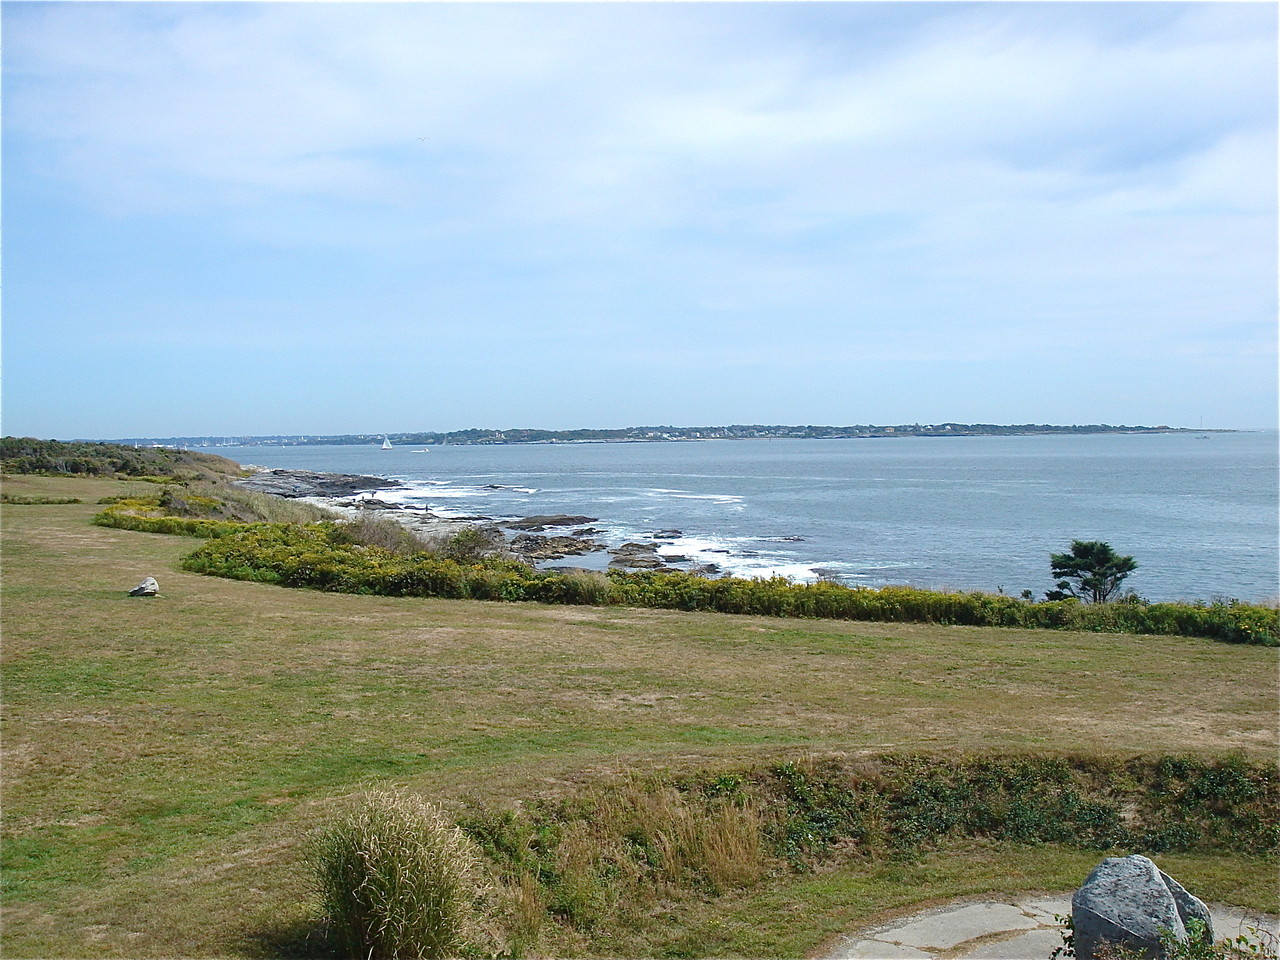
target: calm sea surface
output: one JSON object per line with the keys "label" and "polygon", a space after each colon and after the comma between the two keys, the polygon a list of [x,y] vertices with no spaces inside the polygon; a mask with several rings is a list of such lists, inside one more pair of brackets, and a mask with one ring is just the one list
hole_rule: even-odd
{"label": "calm sea surface", "polygon": [[[563,513],[589,515],[610,545],[649,539],[657,531],[681,531],[665,540],[661,551],[743,576],[784,575],[808,581],[824,574],[855,584],[1036,592],[1051,589],[1048,555],[1066,549],[1072,539],[1105,540],[1140,563],[1127,584],[1147,599],[1273,599],[1278,593],[1278,436],[1273,432],[1197,434],[840,440],[787,440],[467,446],[402,447],[385,452],[376,446],[231,447],[210,449],[243,464],[384,476],[404,481],[406,490],[378,496],[428,508],[439,515],[505,517]],[[604,566],[605,554],[564,562]]]}

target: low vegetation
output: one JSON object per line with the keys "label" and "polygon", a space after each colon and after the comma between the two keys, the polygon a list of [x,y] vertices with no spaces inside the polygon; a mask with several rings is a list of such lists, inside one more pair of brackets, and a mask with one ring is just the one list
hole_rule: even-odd
{"label": "low vegetation", "polygon": [[[238,528],[198,549],[183,564],[193,572],[300,587],[352,593],[577,604],[599,604],[770,616],[1018,627],[1197,636],[1233,643],[1280,645],[1280,616],[1275,608],[1231,602],[1207,604],[1126,602],[1107,604],[1082,604],[1074,600],[1034,602],[986,593],[945,593],[904,587],[860,588],[825,582],[802,584],[780,577],[750,580],[729,577],[712,579],[682,572],[582,573],[545,572],[505,558],[484,558],[465,563],[432,553],[398,555],[359,542],[341,525],[318,524],[300,527],[279,525]],[[168,533],[159,522],[148,529]]]}
{"label": "low vegetation", "polygon": [[322,834],[316,859],[331,936],[350,957],[560,954],[578,952],[603,930],[618,944],[640,946],[655,912],[671,903],[732,897],[783,878],[889,862],[909,862],[965,838],[1006,845],[1058,844],[1102,852],[1235,851],[1264,870],[1280,844],[1280,784],[1274,766],[1234,757],[1215,760],[1186,756],[1119,760],[1080,756],[990,756],[941,758],[919,755],[886,755],[854,761],[813,759],[642,776],[588,785],[561,797],[528,799],[519,805],[472,803],[457,818],[468,840],[440,810],[417,798],[377,792],[362,799]]}
{"label": "low vegetation", "polygon": [[78,497],[59,497],[12,495],[6,493],[0,495],[0,503],[22,505],[51,505],[79,503],[84,502]]}
{"label": "low vegetation", "polygon": [[888,755],[856,761],[804,760],[667,777],[631,778],[552,800],[499,809],[475,808],[461,817],[461,825],[477,839],[518,905],[507,921],[527,939],[541,934],[552,951],[574,941],[577,932],[607,927],[615,936],[638,935],[662,900],[723,896],[783,874],[808,875],[844,864],[912,860],[962,838],[1017,845],[1063,844],[1088,850],[1140,852],[1231,850],[1254,860],[1261,871],[1280,845],[1280,781],[1273,766],[1233,757],[1219,760],[1174,756],[1121,760],[1074,756],[1007,756],[949,757]]}

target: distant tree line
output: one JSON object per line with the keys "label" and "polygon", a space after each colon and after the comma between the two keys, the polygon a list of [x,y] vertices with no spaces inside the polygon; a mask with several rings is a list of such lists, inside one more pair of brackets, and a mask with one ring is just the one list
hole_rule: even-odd
{"label": "distant tree line", "polygon": [[[307,436],[271,436],[234,438],[235,443],[245,445],[354,445],[380,443],[385,435],[397,445],[541,443],[570,442],[646,442],[670,440],[746,439],[761,438],[819,439],[1036,435],[1057,434],[1143,433],[1175,432],[1181,428],[1100,424],[1076,425],[1027,424],[967,424],[948,422],[939,424],[859,425],[840,426],[740,424],[716,426],[677,427],[668,425],[558,430],[527,428],[498,429],[474,428],[445,432],[430,431],[349,435]],[[159,442],[200,446],[232,442],[230,438],[204,437],[165,438]]]}
{"label": "distant tree line", "polygon": [[209,454],[157,447],[137,448],[120,444],[82,441],[68,442],[30,438],[0,437],[0,471],[9,474],[29,474],[138,477],[145,476],[169,477],[184,474],[232,474],[240,472],[238,465],[227,459]]}

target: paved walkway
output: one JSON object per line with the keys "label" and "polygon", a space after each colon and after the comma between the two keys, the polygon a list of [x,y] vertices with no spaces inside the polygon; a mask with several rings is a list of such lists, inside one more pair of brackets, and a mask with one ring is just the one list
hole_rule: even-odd
{"label": "paved walkway", "polygon": [[[951,960],[958,957],[973,960],[1047,960],[1055,949],[1062,946],[1061,926],[1053,917],[1070,915],[1071,893],[994,901],[953,903],[871,926],[837,943],[827,954],[828,960]],[[1217,939],[1246,933],[1248,926],[1259,926],[1259,920],[1235,908],[1210,904]],[[1275,916],[1264,919],[1273,931],[1278,929]]]}

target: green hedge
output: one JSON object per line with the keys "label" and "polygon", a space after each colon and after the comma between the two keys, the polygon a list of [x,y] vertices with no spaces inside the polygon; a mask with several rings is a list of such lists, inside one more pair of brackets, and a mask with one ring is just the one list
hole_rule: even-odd
{"label": "green hedge", "polygon": [[[1276,609],[1231,602],[1205,605],[1128,603],[1089,605],[1071,601],[1034,602],[983,593],[945,593],[901,587],[853,588],[827,582],[800,584],[778,577],[763,580],[709,579],[682,572],[611,573],[607,575],[540,571],[520,562],[492,559],[463,563],[429,554],[394,556],[384,549],[350,543],[339,525],[324,523],[304,526],[275,524],[215,524],[211,527],[230,527],[229,533],[190,533],[215,537],[184,561],[185,569],[202,573],[332,591],[399,596],[426,596],[571,604],[602,604],[775,616],[1037,628],[1197,636],[1235,643],[1280,645],[1280,627]],[[126,521],[157,532],[162,519],[138,518]],[[186,532],[207,521],[180,520],[174,532]]]}
{"label": "green hedge", "polygon": [[1280,617],[1274,608],[1231,602],[1208,604],[1125,602],[1087,605],[1074,600],[1034,602],[981,592],[947,593],[905,587],[861,588],[826,582],[804,584],[777,577],[765,580],[709,579],[686,573],[661,571],[612,574],[613,601],[624,605],[778,616],[1078,630],[1082,631],[1199,636],[1234,643],[1280,645]]}

